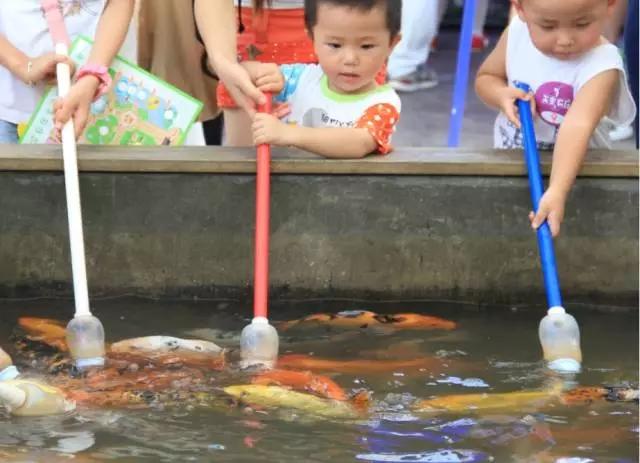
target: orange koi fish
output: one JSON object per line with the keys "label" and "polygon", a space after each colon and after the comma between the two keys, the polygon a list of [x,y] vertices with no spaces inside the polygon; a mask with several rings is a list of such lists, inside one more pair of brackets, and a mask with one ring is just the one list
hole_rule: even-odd
{"label": "orange koi fish", "polygon": [[310,315],[301,319],[285,322],[279,325],[280,329],[285,330],[294,327],[298,327],[308,325],[326,325],[344,328],[376,328],[395,329],[418,330],[453,330],[457,326],[455,322],[441,318],[433,316],[422,315],[414,313],[390,314],[377,314],[370,311],[354,310],[340,312],[336,314],[322,313]]}
{"label": "orange koi fish", "polygon": [[26,331],[31,339],[42,342],[62,352],[68,352],[66,340],[66,328],[59,320],[33,317],[20,317],[17,322],[21,328]]}
{"label": "orange koi fish", "polygon": [[299,391],[312,393],[321,397],[338,400],[347,400],[347,395],[343,389],[331,379],[325,376],[315,375],[308,371],[280,370],[275,369],[261,373],[252,378],[252,383],[262,385],[274,385],[288,387]]}
{"label": "orange koi fish", "polygon": [[442,371],[443,365],[439,359],[433,358],[420,358],[404,360],[372,360],[368,359],[350,360],[336,360],[316,357],[300,354],[290,354],[280,356],[277,364],[279,368],[341,373],[352,374],[366,374],[391,372],[401,370],[412,370],[425,369],[431,371]]}

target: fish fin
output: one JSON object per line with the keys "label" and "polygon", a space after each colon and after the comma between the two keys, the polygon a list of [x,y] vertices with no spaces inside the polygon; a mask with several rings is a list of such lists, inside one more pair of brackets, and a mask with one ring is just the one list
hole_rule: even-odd
{"label": "fish fin", "polygon": [[367,390],[363,389],[358,391],[349,399],[354,408],[360,412],[367,412],[369,408],[371,401],[371,392]]}

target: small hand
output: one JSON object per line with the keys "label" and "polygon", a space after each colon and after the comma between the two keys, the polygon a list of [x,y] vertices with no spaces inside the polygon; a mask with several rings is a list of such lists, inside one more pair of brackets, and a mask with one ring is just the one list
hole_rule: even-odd
{"label": "small hand", "polygon": [[290,114],[291,112],[291,108],[289,104],[287,103],[274,103],[271,113],[275,118],[281,119]]}
{"label": "small hand", "polygon": [[558,236],[563,218],[566,199],[566,195],[560,192],[550,189],[545,192],[540,201],[537,213],[531,211],[529,217],[532,228],[537,230],[543,223],[546,220],[550,228],[553,237]]}
{"label": "small hand", "polygon": [[531,102],[530,103],[532,114],[535,118],[536,112],[535,99],[533,93],[527,93],[518,88],[508,86],[500,90],[499,101],[500,101],[499,105],[501,110],[506,116],[516,127],[521,128],[521,125],[517,106],[516,105],[516,100],[520,99]]}
{"label": "small hand", "polygon": [[285,81],[279,66],[273,63],[260,63],[260,64],[255,73],[255,85],[263,92],[279,93],[284,87]]}
{"label": "small hand", "polygon": [[284,146],[291,144],[288,137],[291,127],[277,119],[277,118],[270,114],[262,113],[256,113],[253,120],[252,128],[254,145],[269,144]]}
{"label": "small hand", "polygon": [[91,104],[98,88],[100,82],[96,77],[87,75],[74,83],[66,97],[57,100],[54,104],[54,122],[56,130],[59,133],[68,120],[73,117],[75,133],[77,139],[83,132],[88,119]]}
{"label": "small hand", "polygon": [[70,67],[70,76],[75,72],[75,63],[67,56],[57,54],[50,52],[29,60],[31,63],[30,69],[26,62],[22,67],[22,71],[19,76],[24,82],[34,84],[43,82],[49,85],[55,85],[56,81],[56,67],[58,63],[67,63]]}

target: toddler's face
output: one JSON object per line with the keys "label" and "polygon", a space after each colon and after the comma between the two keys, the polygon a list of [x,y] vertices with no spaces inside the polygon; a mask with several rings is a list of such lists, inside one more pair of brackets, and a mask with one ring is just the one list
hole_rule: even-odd
{"label": "toddler's face", "polygon": [[382,67],[399,38],[391,39],[386,24],[385,10],[377,7],[367,12],[337,5],[319,3],[317,14],[317,22],[312,31],[315,50],[320,64],[328,79],[330,88],[340,93],[357,93],[367,91],[375,87],[375,75]]}
{"label": "toddler's face", "polygon": [[515,4],[520,18],[527,23],[533,43],[544,54],[563,60],[573,59],[588,51],[599,44],[604,27],[605,21],[610,12],[615,0],[518,0]]}

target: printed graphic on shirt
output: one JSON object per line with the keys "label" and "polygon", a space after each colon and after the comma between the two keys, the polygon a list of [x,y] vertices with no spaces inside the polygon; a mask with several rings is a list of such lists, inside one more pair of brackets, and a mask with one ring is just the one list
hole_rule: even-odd
{"label": "printed graphic on shirt", "polygon": [[539,86],[535,93],[536,104],[538,113],[542,120],[553,126],[560,126],[564,119],[574,98],[574,90],[573,86],[562,82],[548,82]]}
{"label": "printed graphic on shirt", "polygon": [[[63,17],[76,16],[85,13],[94,16],[100,15],[104,6],[102,0],[57,0],[58,7]],[[43,15],[44,17],[44,10],[42,10]]]}
{"label": "printed graphic on shirt", "polygon": [[[507,119],[505,118],[506,122],[503,124],[497,125],[497,130],[501,143],[497,146],[502,149],[519,149],[524,147],[523,136],[521,129]],[[537,146],[538,150],[548,150],[550,151],[554,149],[555,144],[551,143],[538,141]],[[556,126],[556,131],[559,129]]]}
{"label": "printed graphic on shirt", "polygon": [[305,113],[302,119],[302,125],[306,127],[328,127],[347,128],[354,127],[356,121],[350,120],[342,120],[330,116],[323,108],[310,108]]}

